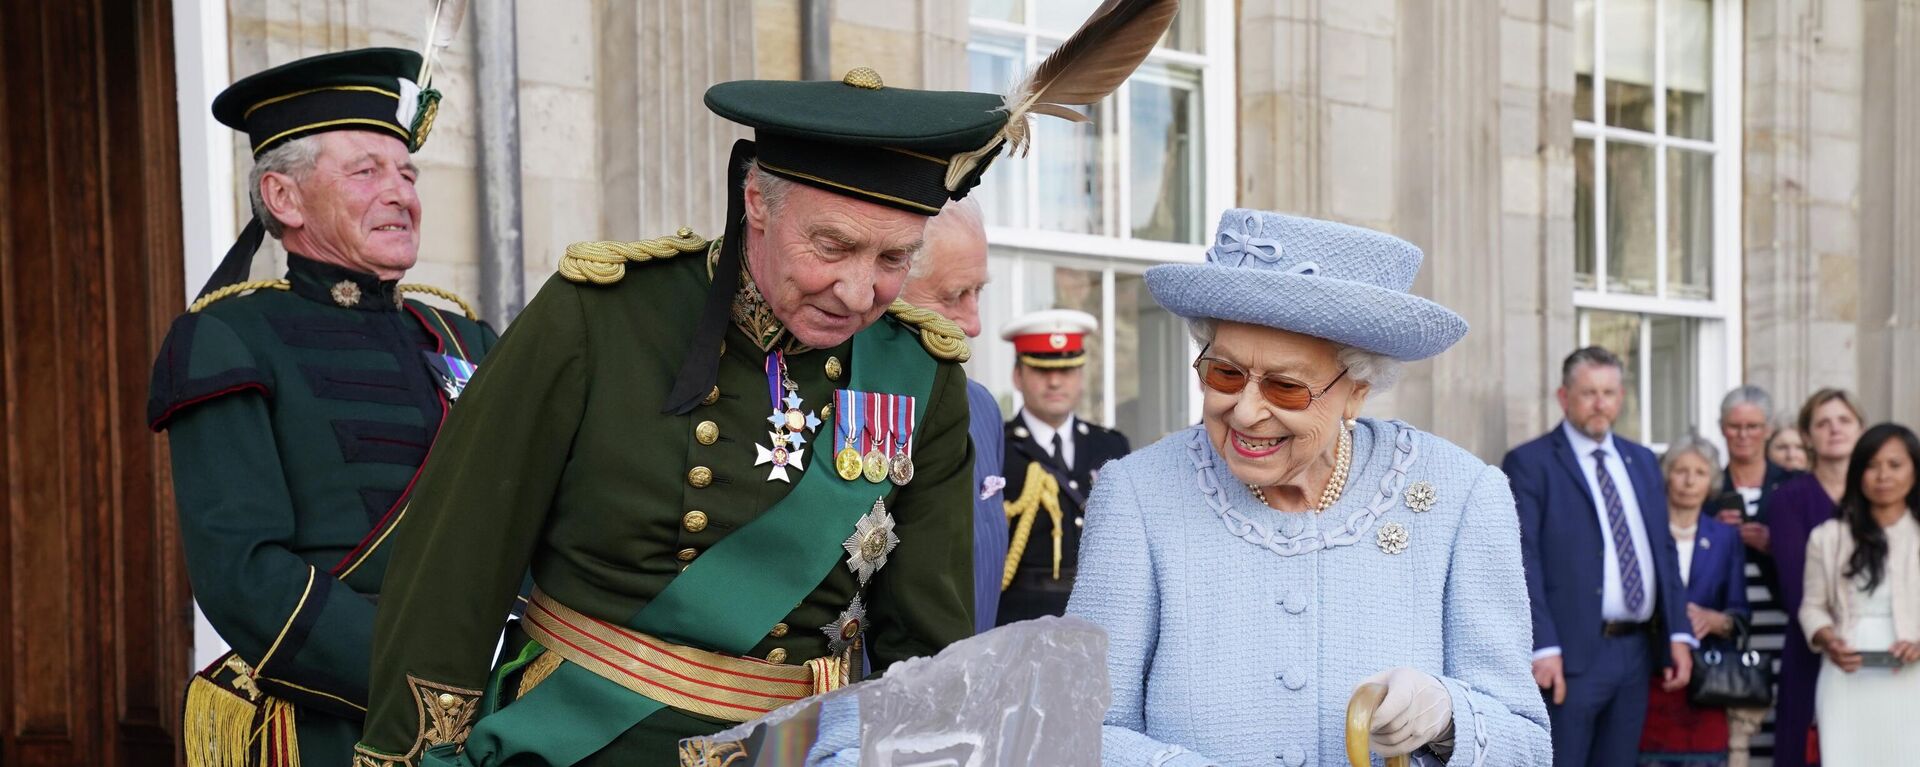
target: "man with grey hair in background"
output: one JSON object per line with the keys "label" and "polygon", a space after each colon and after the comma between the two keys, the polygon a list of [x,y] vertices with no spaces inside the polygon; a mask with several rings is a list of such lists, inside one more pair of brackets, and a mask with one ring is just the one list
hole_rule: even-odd
{"label": "man with grey hair in background", "polygon": [[[972,198],[947,203],[926,227],[923,251],[912,267],[900,300],[936,312],[955,322],[969,339],[980,335],[979,298],[988,281],[987,244],[981,209]],[[994,628],[1009,534],[1003,504],[1003,423],[997,401],[985,386],[969,378],[966,386],[970,408],[969,434],[974,446],[974,587],[976,632]]]}

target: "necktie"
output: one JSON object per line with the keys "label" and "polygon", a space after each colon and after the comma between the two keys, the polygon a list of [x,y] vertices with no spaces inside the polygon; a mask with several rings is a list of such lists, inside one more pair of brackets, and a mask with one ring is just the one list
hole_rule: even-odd
{"label": "necktie", "polygon": [[1060,435],[1057,431],[1052,437],[1051,444],[1051,454],[1055,459],[1063,464],[1065,461],[1063,451],[1063,442]]}
{"label": "necktie", "polygon": [[1636,552],[1620,495],[1605,461],[1606,453],[1605,449],[1595,449],[1592,454],[1596,464],[1596,474],[1608,517],[1610,530],[1616,552],[1625,603],[1628,610],[1637,614],[1644,603],[1645,593]]}

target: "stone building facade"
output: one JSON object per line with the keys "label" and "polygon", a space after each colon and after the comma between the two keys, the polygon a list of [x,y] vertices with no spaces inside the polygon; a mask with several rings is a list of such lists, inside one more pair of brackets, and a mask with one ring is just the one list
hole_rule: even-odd
{"label": "stone building facade", "polygon": [[[1184,336],[1144,298],[1137,274],[1153,262],[1199,259],[1220,210],[1240,205],[1331,218],[1394,232],[1429,254],[1416,290],[1464,313],[1474,329],[1455,350],[1414,367],[1369,409],[1427,427],[1489,458],[1557,421],[1558,361],[1585,339],[1629,346],[1637,365],[1631,433],[1660,443],[1691,427],[1713,435],[1719,393],[1738,382],[1760,383],[1788,404],[1827,384],[1858,390],[1872,420],[1920,420],[1920,144],[1920,0],[1190,0],[1149,84],[1136,85],[1085,133],[1048,128],[1023,170],[1005,162],[983,194],[995,247],[990,315],[1057,304],[1082,306],[1105,318],[1086,416],[1134,430],[1136,445],[1190,420],[1196,409]],[[718,80],[801,76],[801,0],[544,0],[516,6],[524,292],[536,291],[569,241],[659,236],[685,224],[710,235],[722,227],[722,160],[741,131],[704,110],[700,93]],[[182,147],[229,147],[231,169],[186,173],[189,287],[198,284],[245,215],[245,149],[203,116],[207,99],[230,79],[300,56],[361,45],[416,46],[428,9],[359,0],[181,0],[177,20],[202,31],[182,47]],[[829,68],[874,67],[894,86],[989,89],[1058,42],[1062,19],[1082,17],[1096,0],[829,1]],[[446,102],[421,162],[426,242],[414,279],[478,294],[482,194],[471,22],[440,68]],[[1008,355],[996,339],[976,342],[975,376],[1006,393]],[[255,267],[261,277],[281,268],[278,254]]]}

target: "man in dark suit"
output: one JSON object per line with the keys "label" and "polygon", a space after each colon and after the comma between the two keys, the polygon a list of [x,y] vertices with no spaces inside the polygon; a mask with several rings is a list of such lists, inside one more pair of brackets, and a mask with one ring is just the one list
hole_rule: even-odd
{"label": "man in dark suit", "polygon": [[1077,555],[1086,499],[1102,465],[1130,453],[1129,442],[1122,433],[1083,421],[1074,415],[1084,389],[1085,336],[1097,330],[1097,321],[1084,312],[1056,308],[1027,314],[1004,328],[1001,336],[1015,345],[1014,385],[1022,393],[1023,407],[1005,426],[1005,486],[1011,538],[1006,560],[1012,577],[1003,578],[998,625],[1064,612],[1077,567]]}
{"label": "man in dark suit", "polygon": [[1532,604],[1535,677],[1549,706],[1556,767],[1635,765],[1652,676],[1660,670],[1663,690],[1684,688],[1691,672],[1692,634],[1657,460],[1650,450],[1610,432],[1623,400],[1622,361],[1604,348],[1589,347],[1575,351],[1563,364],[1563,381],[1557,395],[1566,420],[1550,432],[1509,452],[1501,465],[1511,480],[1521,524],[1525,570]]}

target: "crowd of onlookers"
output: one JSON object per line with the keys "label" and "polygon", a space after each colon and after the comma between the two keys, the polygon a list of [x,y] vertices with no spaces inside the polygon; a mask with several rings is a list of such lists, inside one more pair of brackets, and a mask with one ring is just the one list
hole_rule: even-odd
{"label": "crowd of onlookers", "polygon": [[[1641,764],[1747,764],[1758,733],[1770,729],[1773,765],[1823,764],[1832,767],[1908,763],[1917,740],[1913,708],[1920,700],[1920,589],[1920,495],[1914,480],[1920,442],[1908,427],[1887,422],[1873,427],[1853,396],[1840,389],[1820,389],[1788,420],[1778,420],[1771,396],[1756,386],[1740,386],[1724,397],[1718,423],[1728,451],[1724,465],[1714,444],[1694,435],[1670,442],[1661,461],[1669,532],[1675,545],[1690,631],[1697,641],[1690,689],[1651,690],[1639,746]],[[1720,706],[1700,694],[1711,665],[1754,663],[1775,675],[1770,705]]]}

